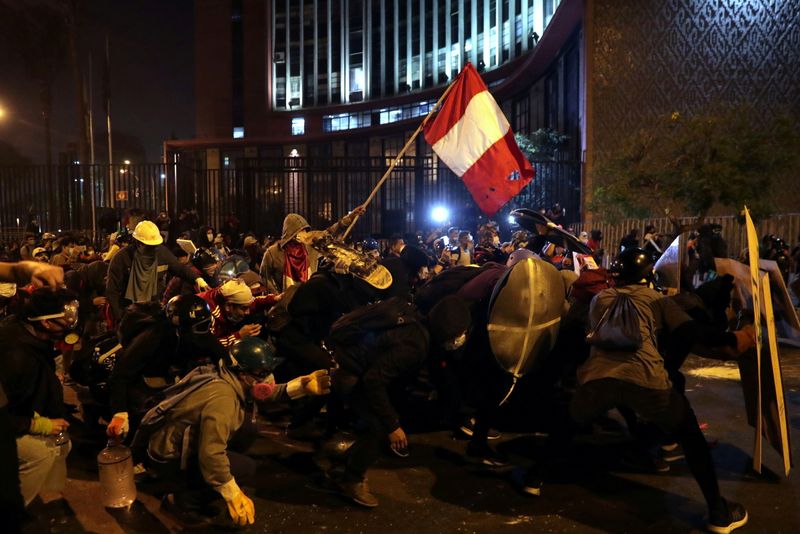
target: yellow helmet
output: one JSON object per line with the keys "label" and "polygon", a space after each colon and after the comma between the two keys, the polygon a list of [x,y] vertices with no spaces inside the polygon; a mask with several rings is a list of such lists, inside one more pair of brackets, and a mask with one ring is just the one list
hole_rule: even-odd
{"label": "yellow helmet", "polygon": [[136,226],[133,232],[134,239],[146,245],[159,245],[163,243],[163,239],[158,229],[154,223],[150,221],[141,221]]}

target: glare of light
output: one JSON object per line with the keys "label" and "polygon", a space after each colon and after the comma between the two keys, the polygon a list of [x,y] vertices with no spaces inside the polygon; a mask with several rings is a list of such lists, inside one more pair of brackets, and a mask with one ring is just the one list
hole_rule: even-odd
{"label": "glare of light", "polygon": [[131,163],[131,161],[126,159],[122,162],[126,165],[130,165]]}
{"label": "glare of light", "polygon": [[2,107],[0,107],[0,119],[4,119],[5,118],[7,114],[6,110]]}
{"label": "glare of light", "polygon": [[17,216],[16,221],[17,226],[21,225],[20,224],[20,220]]}
{"label": "glare of light", "polygon": [[125,169],[120,169],[120,174],[124,174],[126,172]]}
{"label": "glare of light", "polygon": [[297,149],[295,148],[293,148],[290,152],[289,157],[299,157],[299,153]]}
{"label": "glare of light", "polygon": [[163,179],[167,178],[166,177],[166,174],[162,173],[161,175],[160,173],[160,178]]}
{"label": "glare of light", "polygon": [[431,211],[430,217],[433,222],[438,223],[444,223],[448,221],[450,216],[449,211],[446,207],[442,206],[435,206]]}
{"label": "glare of light", "polygon": [[514,216],[513,215],[509,215],[507,221],[510,225],[512,225],[516,224],[516,220]]}
{"label": "glare of light", "polygon": [[80,161],[78,160],[74,160],[73,163],[74,164],[78,165],[79,163],[80,165]]}
{"label": "glare of light", "polygon": [[84,179],[82,178],[78,181],[80,181],[80,183],[84,183]]}

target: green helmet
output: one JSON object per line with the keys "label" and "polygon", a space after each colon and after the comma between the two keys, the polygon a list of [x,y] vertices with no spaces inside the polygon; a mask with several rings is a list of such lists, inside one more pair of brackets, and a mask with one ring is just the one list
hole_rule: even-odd
{"label": "green helmet", "polygon": [[228,356],[225,363],[231,369],[235,371],[240,371],[259,376],[266,376],[274,371],[274,370],[284,359],[276,356],[274,348],[268,343],[262,339],[257,337],[246,337],[241,339],[229,348]]}

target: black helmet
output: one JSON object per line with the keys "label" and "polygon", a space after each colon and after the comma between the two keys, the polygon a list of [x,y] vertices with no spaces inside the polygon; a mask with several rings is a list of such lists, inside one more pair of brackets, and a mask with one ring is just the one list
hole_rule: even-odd
{"label": "black helmet", "polygon": [[129,244],[133,242],[133,237],[127,227],[123,226],[117,233],[115,240],[115,244],[121,247]]}
{"label": "black helmet", "polygon": [[609,268],[608,271],[616,281],[622,285],[629,284],[637,284],[644,280],[650,282],[653,277],[653,271],[655,263],[652,255],[641,248],[627,248],[614,259]]}
{"label": "black helmet", "polygon": [[201,298],[195,295],[179,295],[170,299],[167,304],[165,309],[167,317],[173,325],[183,330],[190,331],[195,334],[205,334],[209,332],[211,321],[211,312],[207,303]]}
{"label": "black helmet", "polygon": [[361,245],[364,252],[375,250],[379,250],[379,245],[378,241],[373,238],[367,238],[362,241]]}
{"label": "black helmet", "polygon": [[220,260],[219,256],[212,250],[210,248],[202,247],[195,251],[191,259],[192,265],[201,270],[211,265],[217,264]]}
{"label": "black helmet", "polygon": [[241,339],[231,346],[225,362],[228,367],[233,370],[249,373],[258,376],[266,376],[274,371],[274,369],[284,360],[275,355],[275,351],[271,345],[261,338],[250,336]]}

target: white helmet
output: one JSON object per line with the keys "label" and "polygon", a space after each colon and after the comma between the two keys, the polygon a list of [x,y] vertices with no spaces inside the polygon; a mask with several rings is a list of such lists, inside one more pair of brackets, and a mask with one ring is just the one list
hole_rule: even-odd
{"label": "white helmet", "polygon": [[146,245],[159,245],[163,243],[163,239],[156,225],[150,221],[141,221],[136,226],[132,234],[134,239]]}

